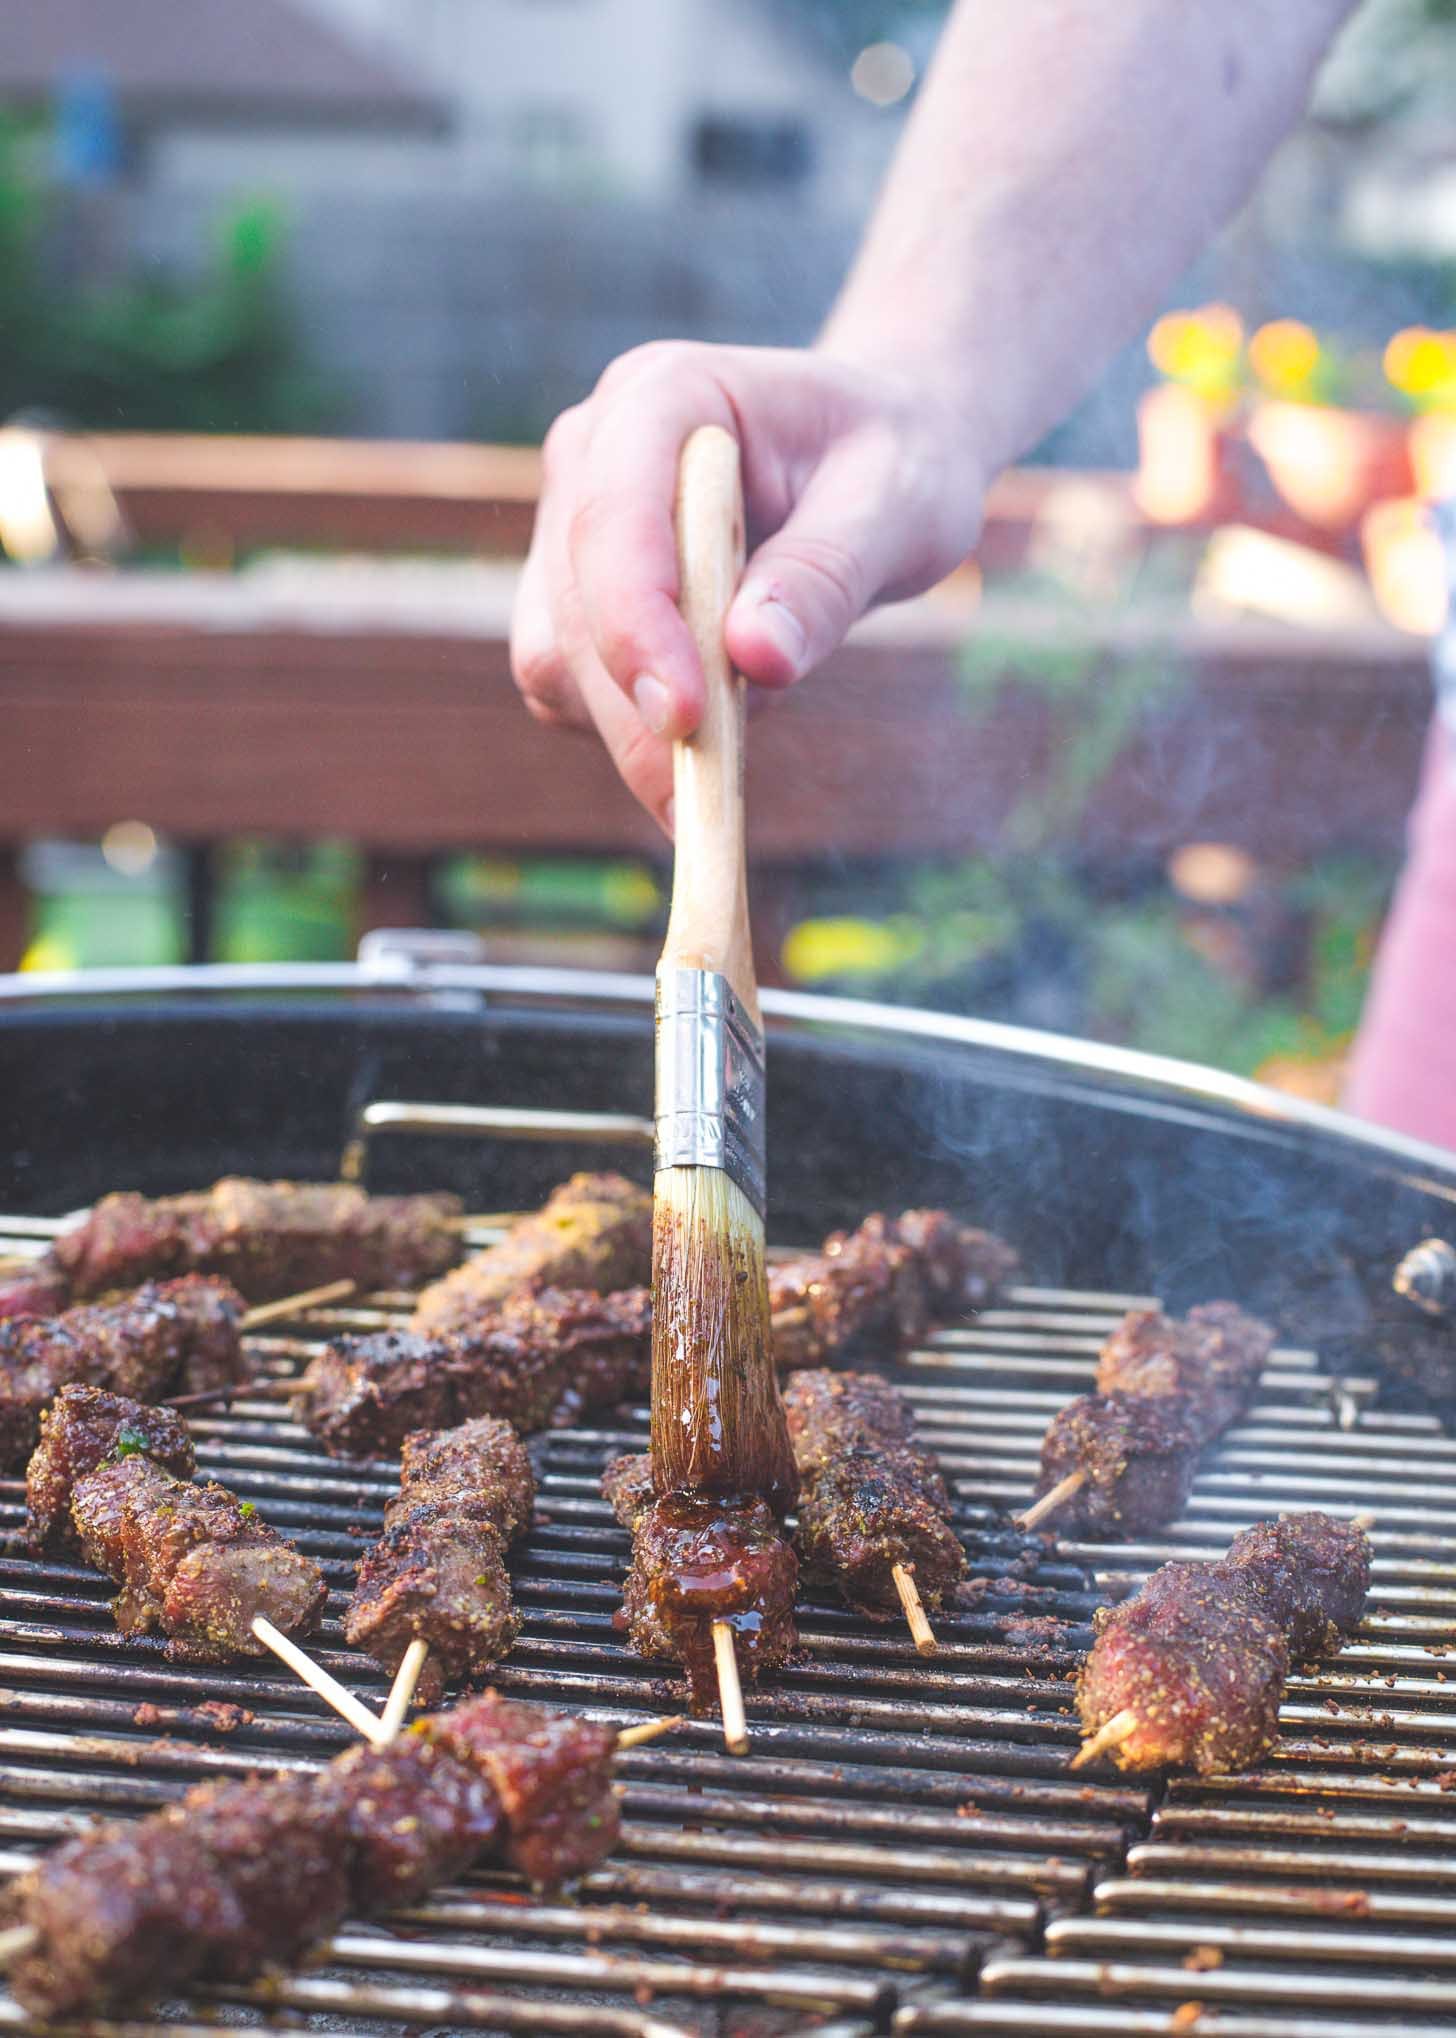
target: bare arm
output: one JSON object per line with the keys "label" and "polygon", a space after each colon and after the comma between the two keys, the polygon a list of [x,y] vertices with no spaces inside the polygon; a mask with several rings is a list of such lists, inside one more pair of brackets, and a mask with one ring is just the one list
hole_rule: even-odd
{"label": "bare arm", "polygon": [[754,553],[727,625],[730,651],[751,681],[782,687],[820,661],[873,601],[922,591],[974,544],[986,482],[1084,395],[1204,242],[1242,200],[1274,146],[1300,116],[1315,68],[1354,0],[958,0],[852,273],[816,347],[800,351],[657,343],[613,362],[591,397],[558,420],[547,443],[547,479],[513,629],[513,665],[529,705],[544,719],[596,723],[633,791],[661,818],[672,785],[666,738],[696,726],[702,682],[689,636],[676,615],[671,506],[678,448],[695,424],[721,421],[740,437]]}

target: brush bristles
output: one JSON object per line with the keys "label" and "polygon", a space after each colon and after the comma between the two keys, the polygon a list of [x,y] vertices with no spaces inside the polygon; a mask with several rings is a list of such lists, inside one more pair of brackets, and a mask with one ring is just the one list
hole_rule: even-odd
{"label": "brush bristles", "polygon": [[765,1494],[781,1508],[790,1504],[794,1486],[793,1459],[773,1365],[763,1220],[731,1177],[720,1169],[680,1166],[658,1172],[654,1184],[652,1444],[655,1483],[659,1492],[686,1490]]}

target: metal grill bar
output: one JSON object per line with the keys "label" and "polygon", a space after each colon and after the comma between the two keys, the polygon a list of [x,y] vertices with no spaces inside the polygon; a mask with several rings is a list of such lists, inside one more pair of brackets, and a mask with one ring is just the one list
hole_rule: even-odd
{"label": "metal grill bar", "polygon": [[[983,1318],[930,1337],[897,1371],[951,1482],[973,1578],[962,1604],[937,1616],[940,1654],[923,1660],[903,1634],[806,1594],[802,1656],[749,1702],[753,1755],[730,1761],[708,1720],[622,1758],[623,1847],[569,1899],[532,1899],[502,1873],[477,1873],[396,1921],[341,1932],[314,1969],[265,1988],[201,1993],[172,2018],[104,2028],[190,2037],[221,2013],[269,2031],[301,2018],[384,2032],[410,2025],[687,2037],[724,2031],[751,2001],[764,2033],[817,2029],[851,2038],[873,2031],[1167,2032],[1188,2002],[1221,2038],[1366,2038],[1391,2024],[1394,1989],[1405,2029],[1456,2030],[1456,1619],[1456,1444],[1427,1419],[1372,1411],[1373,1380],[1331,1381],[1309,1351],[1280,1349],[1253,1412],[1207,1456],[1185,1519],[1137,1545],[1026,1542],[1002,1514],[1028,1497],[1045,1420],[1092,1379],[1097,1347],[1123,1309],[1150,1299],[1021,1287]],[[1309,1499],[1376,1513],[1374,1611],[1344,1656],[1290,1679],[1278,1749],[1256,1775],[1156,1789],[1066,1771],[1075,1732],[1068,1687],[1098,1601],[1172,1556],[1216,1555],[1237,1527]],[[166,1663],[155,1641],[121,1642],[109,1624],[107,1584],[79,1566],[0,1554],[0,1875],[98,1810],[128,1816],[170,1800],[201,1777],[315,1766],[348,1742],[348,1730],[266,1663],[201,1672]],[[666,1674],[627,1652],[612,1624],[629,1546],[596,1489],[605,1457],[645,1442],[646,1409],[629,1408],[541,1439],[539,1520],[514,1565],[525,1630],[496,1681],[512,1692],[627,1722],[676,1705]],[[389,1465],[358,1468],[329,1459],[269,1401],[244,1398],[196,1420],[201,1461],[321,1560],[333,1589],[317,1652],[332,1671],[377,1705],[385,1682],[374,1664],[344,1647],[338,1622],[355,1559],[395,1485]],[[397,1322],[409,1298],[377,1295],[249,1340],[261,1368],[290,1373],[333,1331]],[[0,1480],[0,1528],[20,1524],[23,1491]],[[23,1234],[0,1218],[0,1254]]]}

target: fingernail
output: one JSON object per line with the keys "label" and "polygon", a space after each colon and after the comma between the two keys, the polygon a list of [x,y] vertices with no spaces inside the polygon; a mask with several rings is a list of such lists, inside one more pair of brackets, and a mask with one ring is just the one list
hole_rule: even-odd
{"label": "fingernail", "polygon": [[639,716],[652,733],[663,737],[669,733],[672,717],[672,703],[670,694],[661,681],[652,675],[642,675],[633,683],[632,696]]}
{"label": "fingernail", "polygon": [[774,595],[768,595],[759,601],[757,608],[758,620],[777,650],[788,660],[796,673],[802,664],[807,646],[805,631],[793,611]]}

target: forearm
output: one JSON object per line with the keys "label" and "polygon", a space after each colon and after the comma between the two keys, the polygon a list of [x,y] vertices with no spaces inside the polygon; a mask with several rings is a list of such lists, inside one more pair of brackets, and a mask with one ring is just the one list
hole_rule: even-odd
{"label": "forearm", "polygon": [[820,341],[829,353],[925,379],[964,423],[981,471],[988,476],[1034,442],[1078,401],[1214,231],[1242,201],[1271,151],[1300,116],[1316,66],[1354,0],[960,0],[947,25],[858,261]]}

